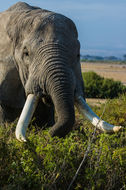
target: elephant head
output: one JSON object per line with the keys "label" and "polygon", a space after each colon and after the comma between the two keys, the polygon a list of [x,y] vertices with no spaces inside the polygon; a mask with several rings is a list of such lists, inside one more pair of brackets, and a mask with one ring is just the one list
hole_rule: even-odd
{"label": "elephant head", "polygon": [[25,94],[27,98],[16,128],[16,136],[18,140],[26,142],[25,133],[33,114],[36,110],[36,108],[41,101],[46,105],[50,106],[54,106],[58,118],[55,124],[51,127],[50,132],[51,136],[55,136],[63,137],[71,130],[75,120],[74,103],[79,110],[79,111],[91,121],[93,125],[97,126],[101,130],[110,132],[114,131],[118,131],[120,127],[111,125],[99,119],[99,118],[86,103],[84,97],[84,87],[81,73],[80,58],[80,45],[76,28],[74,23],[68,18],[62,15],[35,7],[32,7],[25,3],[18,3],[6,11],[8,15],[8,22],[6,28],[12,49],[14,64],[18,72]]}

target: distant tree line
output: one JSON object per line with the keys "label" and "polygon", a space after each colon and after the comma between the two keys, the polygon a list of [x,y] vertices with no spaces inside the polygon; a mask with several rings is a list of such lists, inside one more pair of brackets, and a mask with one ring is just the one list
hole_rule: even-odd
{"label": "distant tree line", "polygon": [[113,61],[117,62],[121,61],[126,62],[126,53],[125,55],[124,53],[123,58],[119,58],[115,56],[104,56],[106,57],[101,56],[97,56],[87,55],[81,55],[80,57],[81,61],[102,61],[100,62],[107,61]]}

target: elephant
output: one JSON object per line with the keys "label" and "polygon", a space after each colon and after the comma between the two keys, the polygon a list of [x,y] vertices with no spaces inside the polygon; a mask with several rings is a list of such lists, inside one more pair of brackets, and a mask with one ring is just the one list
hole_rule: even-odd
{"label": "elephant", "polygon": [[[78,33],[75,25],[73,21],[65,16],[57,13],[29,5],[23,2],[18,2],[5,11],[0,13],[0,123],[12,122],[19,117],[15,132],[17,140],[25,142],[26,140],[26,130],[33,116],[35,119],[35,123],[39,126],[50,126],[49,134],[53,137],[56,136],[63,137],[70,132],[75,122],[75,109],[74,105],[78,108],[79,112],[85,116],[94,126],[103,131],[110,132],[120,131],[121,126],[112,125],[100,119],[87,104],[85,99],[84,86],[81,72],[80,57],[80,43],[78,39]],[[55,120],[55,111],[57,116]]]}

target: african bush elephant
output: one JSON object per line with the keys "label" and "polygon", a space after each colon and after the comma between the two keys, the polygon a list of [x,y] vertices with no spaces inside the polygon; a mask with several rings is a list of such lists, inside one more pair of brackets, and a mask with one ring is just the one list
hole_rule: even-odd
{"label": "african bush elephant", "polygon": [[[79,110],[79,111],[91,121],[93,125],[97,126],[101,130],[110,132],[113,131],[118,131],[121,127],[111,125],[99,119],[99,118],[86,103],[84,97],[84,88],[80,64],[80,45],[76,28],[74,23],[68,18],[62,15],[36,7],[33,7],[23,2],[19,2],[8,9],[7,11],[0,13],[0,121],[3,122],[9,121],[10,122],[15,120],[19,115],[20,117],[16,129],[16,138],[21,141],[26,141],[25,134],[30,121],[34,113],[37,125],[43,125],[52,126],[50,130],[51,136],[56,136],[63,137],[71,130],[75,120],[74,103]],[[57,114],[57,121],[54,120],[54,109]]]}

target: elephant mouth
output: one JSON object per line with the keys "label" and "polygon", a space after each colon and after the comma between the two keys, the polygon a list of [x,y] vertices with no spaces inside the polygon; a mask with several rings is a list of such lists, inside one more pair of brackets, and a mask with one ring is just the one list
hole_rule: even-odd
{"label": "elephant mouth", "polygon": [[[26,142],[26,130],[32,117],[34,112],[36,108],[38,103],[39,97],[33,94],[29,94],[27,97],[27,99],[23,109],[17,125],[15,133],[18,140],[22,142]],[[100,119],[92,110],[85,101],[83,97],[81,96],[76,96],[75,99],[75,105],[81,114],[89,120],[94,126],[102,131],[109,133],[116,132],[118,132],[121,128],[121,126],[115,126],[108,123]]]}

